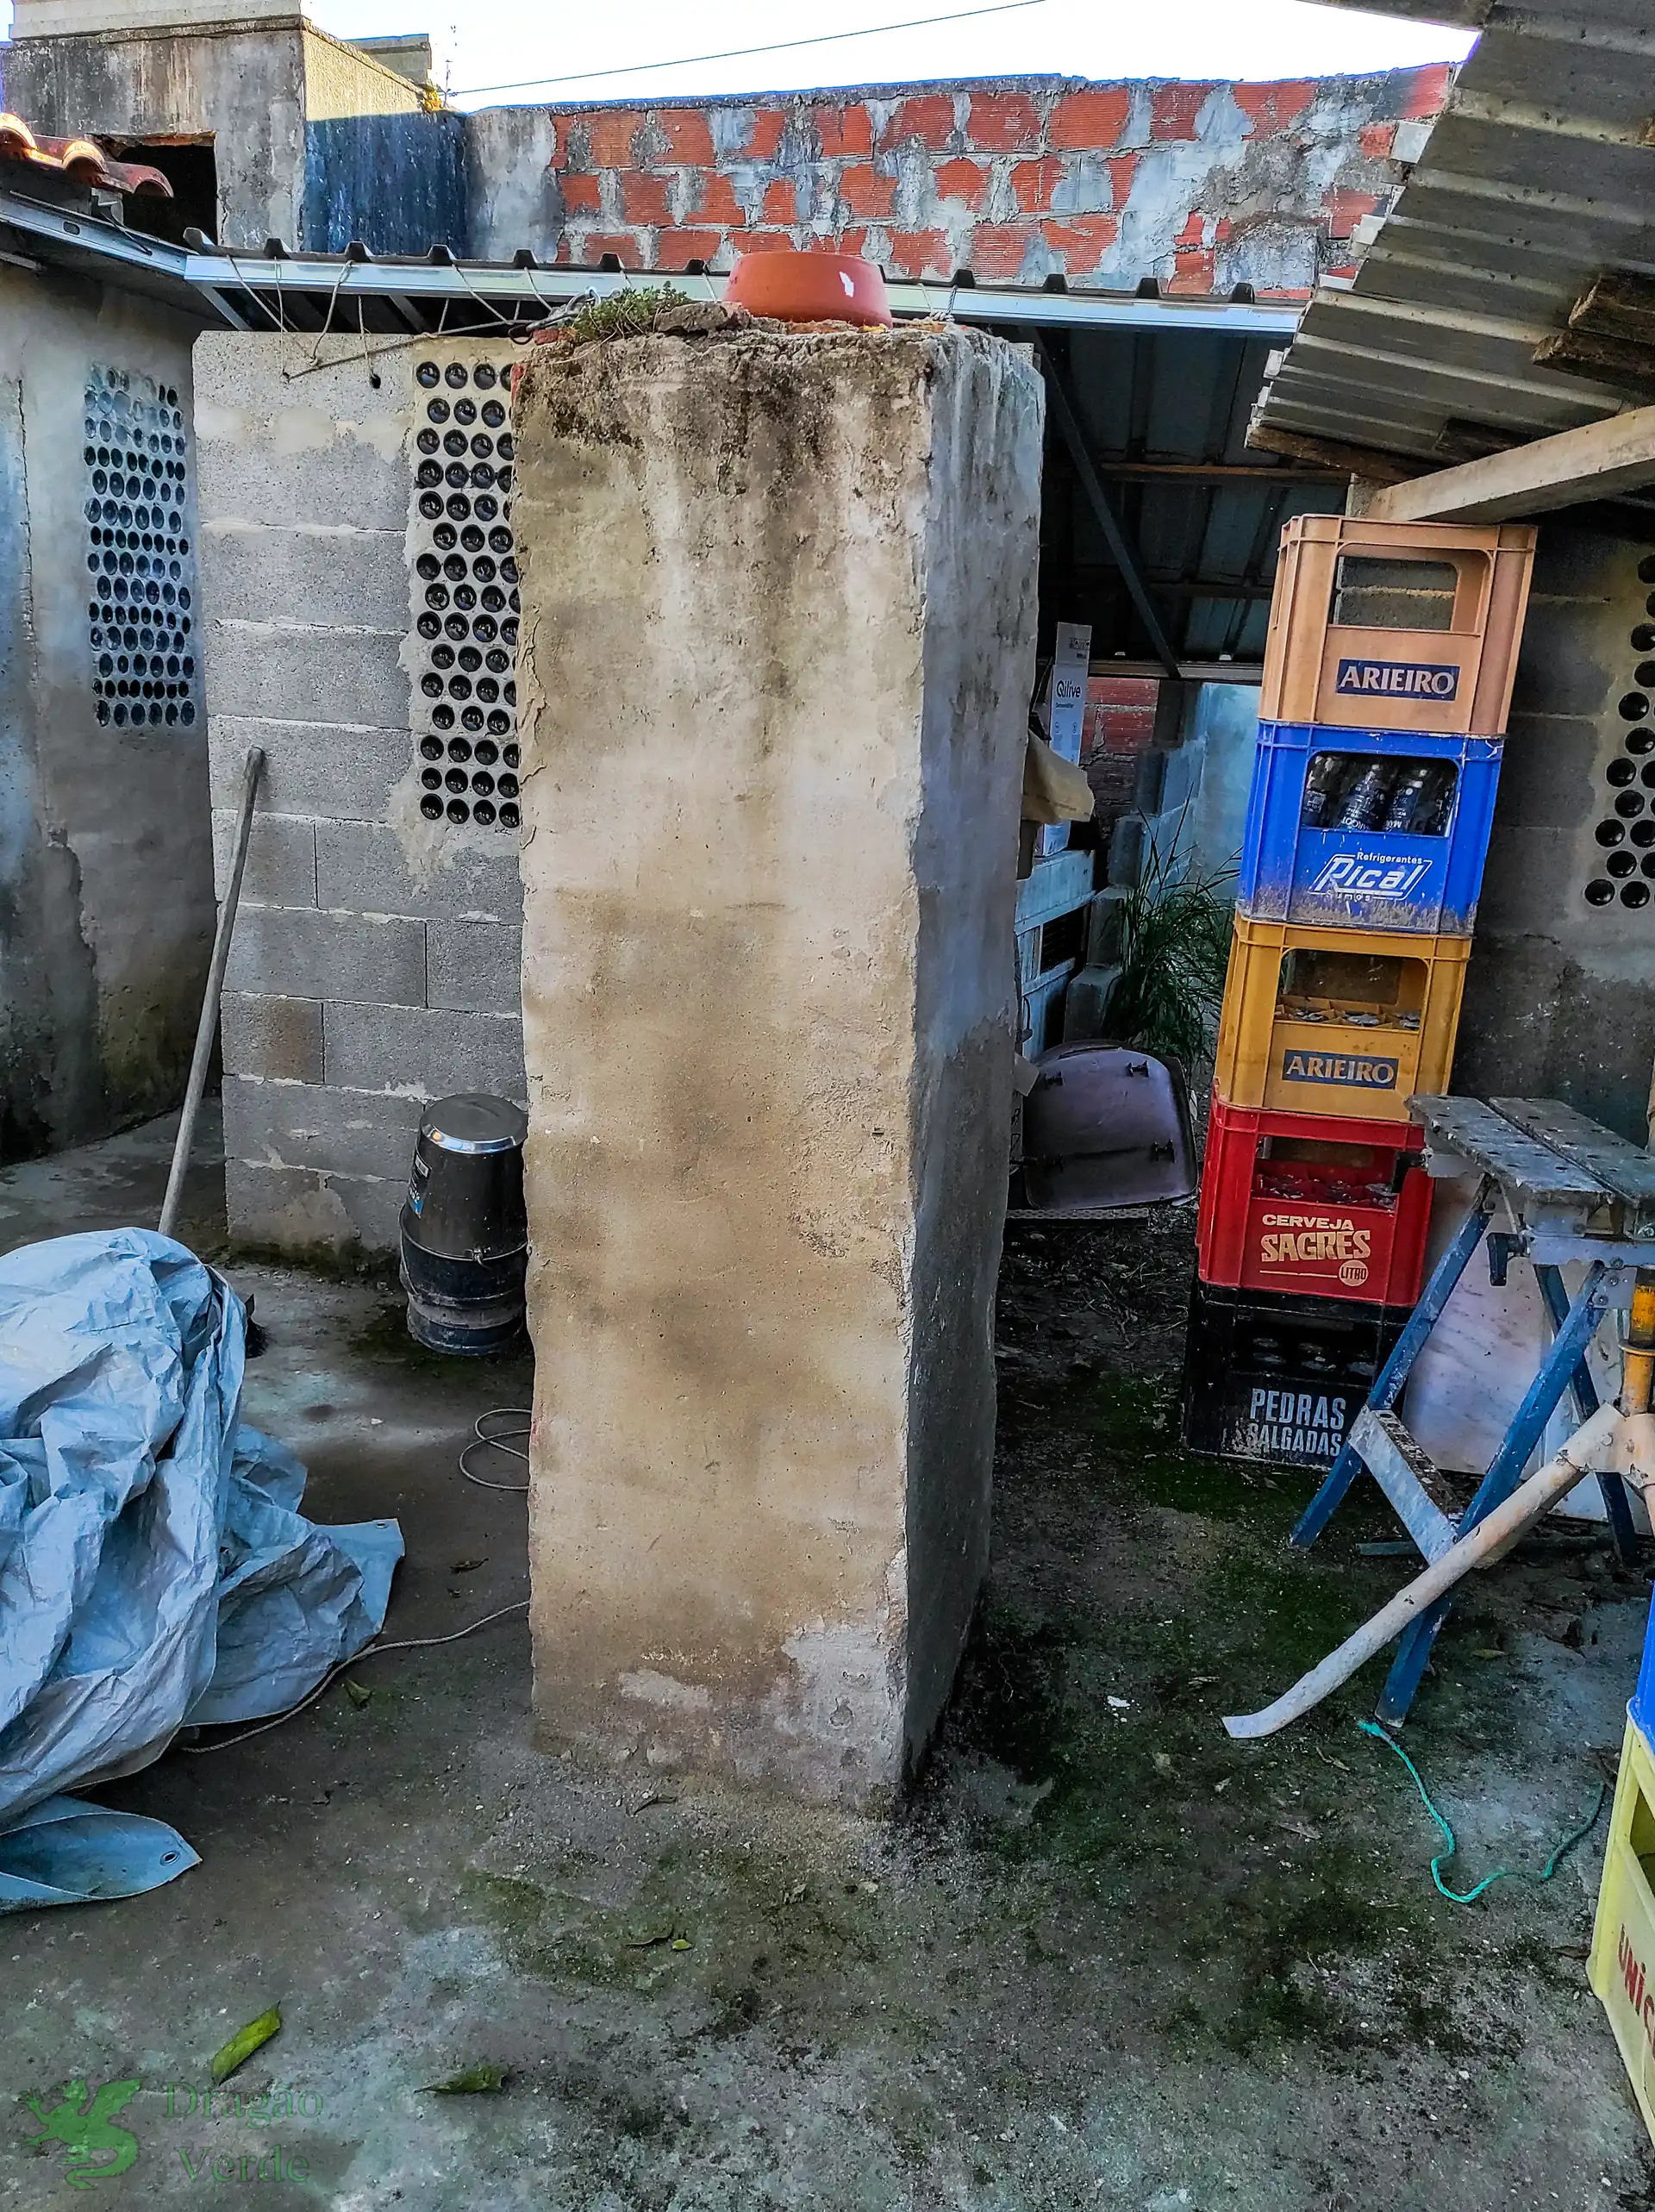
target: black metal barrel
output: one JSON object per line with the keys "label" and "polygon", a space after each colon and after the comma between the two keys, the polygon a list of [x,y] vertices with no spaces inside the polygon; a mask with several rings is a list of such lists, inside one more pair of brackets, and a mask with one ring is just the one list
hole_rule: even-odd
{"label": "black metal barrel", "polygon": [[485,1094],[463,1094],[434,1103],[422,1117],[406,1201],[401,1215],[401,1274],[407,1295],[409,1330],[416,1341],[434,1351],[466,1355],[484,1355],[512,1347],[524,1330],[528,1234],[523,1191],[523,1147],[527,1133],[527,1115],[506,1100]]}

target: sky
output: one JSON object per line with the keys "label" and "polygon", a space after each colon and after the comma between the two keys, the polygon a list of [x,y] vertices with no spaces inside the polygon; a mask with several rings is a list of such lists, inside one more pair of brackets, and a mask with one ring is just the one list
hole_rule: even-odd
{"label": "sky", "polygon": [[[678,0],[606,0],[599,6],[550,8],[539,0],[310,0],[303,12],[338,38],[428,30],[438,52],[437,73],[461,106],[527,102],[700,96],[940,78],[1048,73],[1100,79],[1146,76],[1258,78],[1369,72],[1464,57],[1472,41],[1466,34],[1295,0],[1033,0],[960,20],[734,58],[694,63],[685,58],[940,16],[986,0],[809,0],[784,10],[771,0],[706,0],[689,9]],[[540,70],[561,79],[503,91],[479,89],[521,84]],[[9,26],[9,0],[0,0],[0,22]]]}

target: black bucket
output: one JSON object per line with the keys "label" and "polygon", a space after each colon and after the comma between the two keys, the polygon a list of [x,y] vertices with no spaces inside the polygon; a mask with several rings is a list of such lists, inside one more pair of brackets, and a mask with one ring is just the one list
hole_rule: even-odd
{"label": "black bucket", "polygon": [[524,1113],[503,1098],[465,1093],[428,1106],[422,1118],[407,1197],[401,1216],[401,1274],[408,1298],[408,1327],[415,1341],[434,1351],[478,1357],[514,1348],[523,1333],[528,1237],[523,1192]]}

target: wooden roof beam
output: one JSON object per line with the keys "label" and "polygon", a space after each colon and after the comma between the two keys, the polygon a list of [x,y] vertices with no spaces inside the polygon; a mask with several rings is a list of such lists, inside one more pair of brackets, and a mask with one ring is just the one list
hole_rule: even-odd
{"label": "wooden roof beam", "polygon": [[1655,406],[1647,406],[1539,439],[1487,457],[1392,485],[1376,495],[1366,511],[1370,519],[1396,522],[1433,521],[1475,522],[1523,519],[1655,484]]}

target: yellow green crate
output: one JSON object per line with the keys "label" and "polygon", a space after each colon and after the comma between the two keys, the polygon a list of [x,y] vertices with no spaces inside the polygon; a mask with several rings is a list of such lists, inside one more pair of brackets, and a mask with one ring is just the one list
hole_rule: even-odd
{"label": "yellow green crate", "polygon": [[1591,1987],[1605,2008],[1646,2128],[1655,2139],[1655,1757],[1635,1724],[1629,1720],[1620,1766],[1588,1971]]}

